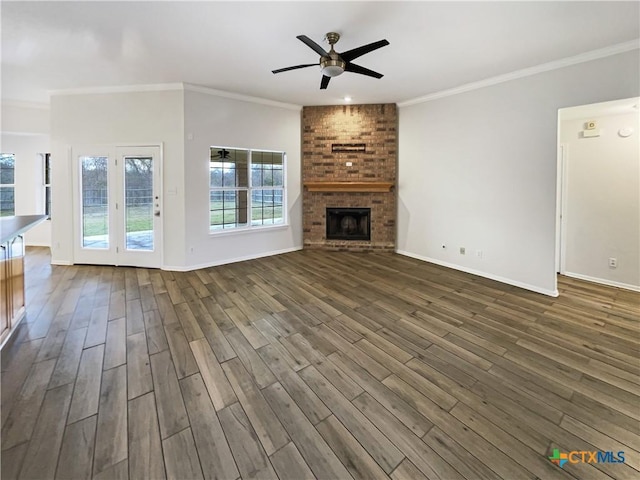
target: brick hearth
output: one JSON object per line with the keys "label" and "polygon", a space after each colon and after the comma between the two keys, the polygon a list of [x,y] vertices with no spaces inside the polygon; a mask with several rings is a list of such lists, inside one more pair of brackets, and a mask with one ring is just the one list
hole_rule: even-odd
{"label": "brick hearth", "polygon": [[[396,182],[397,162],[397,110],[395,104],[372,104],[366,105],[304,107],[302,123],[303,129],[303,162],[302,175],[305,186],[303,199],[304,248],[315,248],[356,251],[381,250],[393,251],[395,247],[396,229],[396,193],[394,187]],[[371,241],[326,240],[326,207],[371,207]],[[351,149],[360,151],[338,151]]]}

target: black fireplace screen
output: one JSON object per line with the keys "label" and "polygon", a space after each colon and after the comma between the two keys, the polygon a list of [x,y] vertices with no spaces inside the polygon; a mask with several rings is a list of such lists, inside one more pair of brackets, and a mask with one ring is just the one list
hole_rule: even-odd
{"label": "black fireplace screen", "polygon": [[365,240],[370,241],[370,208],[326,208],[326,238],[329,240]]}

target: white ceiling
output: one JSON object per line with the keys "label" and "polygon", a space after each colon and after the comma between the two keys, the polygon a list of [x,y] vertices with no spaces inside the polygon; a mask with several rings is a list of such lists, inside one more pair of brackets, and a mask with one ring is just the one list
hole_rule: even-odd
{"label": "white ceiling", "polygon": [[[401,102],[458,86],[640,38],[640,2],[626,2],[310,2],[15,2],[1,1],[2,50],[2,100],[47,102],[49,90],[182,82],[299,105],[338,104],[345,95],[351,95],[355,103]],[[294,37],[303,33],[324,46],[323,36],[331,30],[343,35],[336,47],[338,52],[386,38],[391,44],[357,59],[356,63],[386,75],[380,80],[350,73],[334,78],[326,91],[319,90],[321,72],[313,67],[273,75],[272,69],[318,61],[318,55]]]}

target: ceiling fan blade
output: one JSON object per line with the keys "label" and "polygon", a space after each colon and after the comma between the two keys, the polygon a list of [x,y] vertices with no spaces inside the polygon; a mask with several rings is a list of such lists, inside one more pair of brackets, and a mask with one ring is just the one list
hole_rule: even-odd
{"label": "ceiling fan blade", "polygon": [[328,56],[329,54],[319,45],[308,37],[304,35],[300,35],[295,38],[297,38],[308,46],[321,56]]}
{"label": "ceiling fan blade", "polygon": [[357,58],[365,54],[385,46],[390,44],[386,39],[375,42],[350,50],[349,50],[340,54],[342,59],[348,62]]}
{"label": "ceiling fan blade", "polygon": [[314,66],[318,66],[320,64],[318,63],[314,63],[312,64],[304,64],[293,66],[288,67],[275,70],[271,72],[275,74],[287,71],[303,68]]}
{"label": "ceiling fan blade", "polygon": [[356,73],[372,77],[379,79],[384,75],[379,73],[352,63],[347,63],[345,67],[345,71]]}
{"label": "ceiling fan blade", "polygon": [[331,78],[325,75],[323,75],[321,82],[320,90],[321,89],[326,89],[328,85]]}

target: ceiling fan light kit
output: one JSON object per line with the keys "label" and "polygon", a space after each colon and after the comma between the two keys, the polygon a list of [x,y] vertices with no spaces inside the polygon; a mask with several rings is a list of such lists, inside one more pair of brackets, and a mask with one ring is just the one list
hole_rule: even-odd
{"label": "ceiling fan light kit", "polygon": [[[344,52],[340,54],[334,50],[334,46],[340,38],[339,34],[335,32],[328,32],[325,37],[330,46],[329,52],[325,51],[322,47],[305,35],[300,35],[296,37],[320,55],[319,65],[321,66],[322,77],[320,89],[326,89],[331,78],[338,76],[346,71],[372,77],[378,79],[384,75],[360,66],[350,62],[365,54],[390,44],[386,39],[375,42]],[[319,64],[303,64],[299,65],[273,70],[274,74],[286,71],[314,66]]]}
{"label": "ceiling fan light kit", "polygon": [[322,70],[323,75],[330,77],[335,77],[343,73],[346,65],[346,63],[340,60],[327,59],[323,58],[320,63]]}

